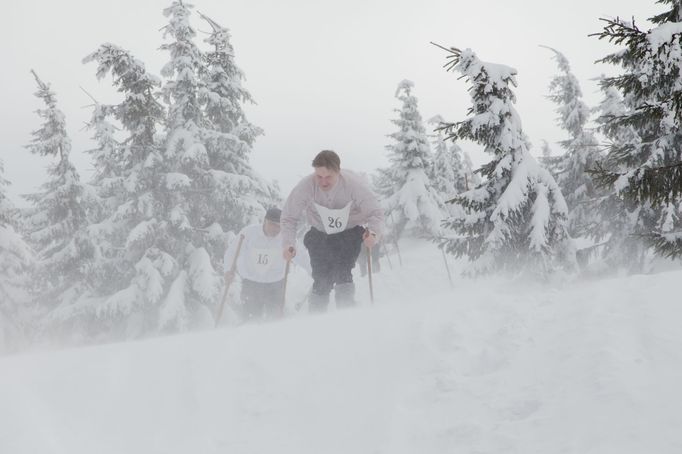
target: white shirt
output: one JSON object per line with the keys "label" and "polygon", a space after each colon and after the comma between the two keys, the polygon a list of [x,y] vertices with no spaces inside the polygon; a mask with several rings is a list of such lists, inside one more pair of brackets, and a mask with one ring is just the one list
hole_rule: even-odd
{"label": "white shirt", "polygon": [[[240,236],[244,236],[236,266],[236,271],[242,279],[264,283],[272,283],[282,280],[284,276],[286,263],[282,255],[282,238],[281,233],[273,237],[269,237],[264,233],[262,224],[254,224],[244,228],[230,244],[225,254],[223,268],[225,272],[230,271],[237,249]],[[305,248],[297,247],[297,253],[293,261],[298,265],[309,271],[310,267]]]}

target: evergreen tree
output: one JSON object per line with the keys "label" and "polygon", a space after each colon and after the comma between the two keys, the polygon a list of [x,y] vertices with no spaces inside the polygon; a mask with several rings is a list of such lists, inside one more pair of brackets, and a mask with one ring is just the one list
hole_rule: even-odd
{"label": "evergreen tree", "polygon": [[[680,226],[680,210],[682,187],[682,133],[680,128],[682,120],[682,88],[679,83],[682,60],[682,31],[678,26],[682,19],[682,2],[678,0],[659,0],[660,5],[668,5],[668,10],[649,19],[655,26],[647,31],[640,30],[636,24],[618,19],[604,19],[606,25],[598,37],[614,43],[624,45],[624,49],[604,57],[601,62],[619,66],[624,70],[621,75],[606,78],[601,82],[604,87],[613,87],[620,91],[628,110],[622,115],[610,118],[604,127],[612,128],[632,126],[642,140],[635,143],[613,143],[608,149],[608,160],[613,167],[596,166],[595,174],[601,184],[612,185],[625,197],[645,207],[648,201],[660,214],[655,230],[646,236],[658,253],[665,256],[676,257],[682,255],[682,232]],[[621,167],[614,170],[613,165]]]}
{"label": "evergreen tree", "polygon": [[443,131],[440,127],[446,122],[440,115],[436,115],[427,121],[432,126],[436,133],[431,135],[432,141],[431,143],[434,151],[433,156],[433,163],[430,177],[435,190],[447,200],[454,195],[468,190],[469,180],[463,159],[463,152],[456,142],[446,140]]}
{"label": "evergreen tree", "polygon": [[572,236],[584,236],[588,225],[594,222],[597,215],[591,204],[596,196],[592,178],[585,170],[593,168],[599,157],[598,141],[592,132],[585,128],[590,114],[590,110],[582,99],[582,92],[578,81],[572,72],[567,58],[560,52],[552,48],[546,47],[551,50],[561,72],[551,80],[549,88],[550,92],[549,98],[557,105],[556,111],[558,115],[557,122],[560,127],[568,132],[569,138],[560,142],[560,146],[565,150],[556,163],[550,161],[550,169],[556,170],[555,177],[561,189],[569,208],[569,231]]}
{"label": "evergreen tree", "polygon": [[[215,77],[215,71],[223,62],[218,61],[230,48],[217,46],[216,51],[207,58],[194,43],[195,32],[189,22],[192,6],[175,0],[163,13],[170,19],[163,35],[171,40],[160,48],[170,51],[170,59],[161,72],[168,78],[162,90],[169,107],[165,148],[165,156],[170,166],[167,182],[173,189],[168,201],[169,237],[174,240],[173,254],[180,267],[180,272],[175,276],[166,298],[160,306],[159,328],[186,329],[193,313],[204,312],[203,318],[207,317],[218,296],[221,281],[215,269],[220,261],[222,251],[215,251],[211,244],[211,239],[222,235],[222,229],[216,218],[221,211],[215,203],[217,195],[222,202],[238,196],[239,180],[248,185],[250,178],[211,167],[209,149],[213,148],[215,157],[219,158],[226,133],[212,127],[227,129],[235,118],[217,111],[225,107],[226,93],[221,91],[223,80]],[[263,209],[254,199],[250,215],[261,214]],[[208,112],[204,110],[202,95],[206,95]],[[208,147],[206,136],[211,137],[214,147]],[[239,160],[229,158],[233,164]],[[208,58],[209,66],[204,65]]]}
{"label": "evergreen tree", "polygon": [[[207,155],[199,133],[203,120],[198,90],[201,54],[192,41],[194,33],[188,23],[189,9],[179,1],[163,11],[171,20],[164,33],[176,39],[161,47],[171,52],[171,60],[164,68],[164,73],[171,78],[163,88],[163,97],[169,105],[168,115],[159,101],[160,80],[147,72],[144,64],[119,47],[107,43],[85,58],[84,62],[97,61],[97,74],[100,79],[111,72],[115,87],[125,96],[123,102],[115,106],[96,106],[91,126],[100,137],[99,153],[112,152],[113,165],[99,171],[102,195],[111,210],[109,215],[93,227],[100,237],[99,285],[93,297],[97,302],[95,315],[114,337],[135,337],[165,329],[186,330],[196,317],[205,317],[207,306],[217,296],[218,282],[205,250],[192,244],[203,235],[190,220],[200,220],[192,214],[192,200],[207,196],[207,190],[198,184]],[[126,137],[119,147],[112,140],[107,118],[110,114],[122,124]],[[166,124],[166,138],[157,133],[157,127]],[[116,278],[104,279],[107,274]]]}
{"label": "evergreen tree", "polygon": [[550,146],[546,140],[542,140],[541,151],[542,155],[539,159],[540,163],[549,171],[556,180],[558,177],[558,167],[562,157],[554,155],[552,150]]}
{"label": "evergreen tree", "polygon": [[108,215],[109,211],[116,208],[116,201],[124,191],[119,176],[124,172],[125,160],[123,153],[131,151],[129,147],[125,147],[117,140],[116,135],[119,129],[110,120],[115,114],[114,106],[103,105],[95,101],[90,121],[86,124],[86,128],[93,132],[92,139],[97,145],[96,147],[85,151],[91,156],[95,171],[91,182],[97,199],[101,205],[101,210],[93,215],[93,219],[100,220]]}
{"label": "evergreen tree", "polygon": [[0,160],[0,352],[12,350],[18,347],[22,343],[26,333],[26,326],[31,316],[30,312],[27,307],[30,271],[33,261],[33,254],[31,248],[24,241],[21,235],[17,232],[14,217],[15,209],[5,194],[5,188],[9,183],[3,178],[4,168]]}
{"label": "evergreen tree", "polygon": [[[184,136],[175,140],[189,142],[183,145],[185,150],[192,148],[195,130],[203,125],[203,114],[199,98],[200,90],[204,88],[199,75],[203,65],[202,60],[202,53],[194,41],[196,33],[190,23],[192,5],[184,3],[180,0],[175,0],[170,6],[164,9],[163,13],[170,21],[164,29],[163,38],[170,37],[170,41],[161,45],[160,49],[170,52],[170,59],[162,69],[162,73],[167,79],[162,89],[165,102],[169,107],[167,127],[170,132],[174,132]],[[194,150],[196,154],[201,150]]]}
{"label": "evergreen tree", "polygon": [[[83,59],[83,63],[97,62],[96,74],[99,80],[111,74],[116,90],[123,95],[124,100],[116,105],[103,105],[95,103],[89,127],[94,133],[94,139],[98,147],[90,151],[96,167],[95,180],[106,195],[117,194],[132,188],[134,193],[145,192],[134,190],[145,182],[138,180],[125,180],[128,175],[138,176],[132,169],[141,165],[148,167],[161,159],[156,138],[158,126],[165,121],[165,110],[158,100],[158,90],[162,84],[158,77],[147,72],[144,64],[133,56],[130,52],[108,42]],[[121,144],[115,137],[117,128],[112,122],[112,118],[117,120],[122,126],[126,136]],[[150,175],[138,175],[142,178]]]}
{"label": "evergreen tree", "polygon": [[66,130],[64,114],[58,109],[54,91],[33,72],[38,88],[35,95],[44,102],[46,108],[36,111],[43,121],[40,128],[32,133],[33,139],[27,147],[31,153],[56,159],[48,167],[49,178],[39,192],[24,197],[32,203],[32,208],[28,210],[24,221],[28,231],[28,237],[38,255],[33,274],[34,291],[44,311],[51,311],[58,307],[69,306],[88,289],[87,270],[94,253],[92,243],[86,232],[89,218],[83,198],[84,190],[77,172],[70,160],[71,143]]}
{"label": "evergreen tree", "polygon": [[470,156],[468,152],[464,151],[463,154],[463,163],[465,178],[466,186],[466,190],[467,190],[480,184],[481,180],[478,174],[474,171],[474,167]]}
{"label": "evergreen tree", "polygon": [[[165,187],[167,165],[157,129],[165,120],[165,111],[158,99],[161,82],[159,78],[147,72],[145,65],[126,50],[111,44],[105,44],[84,58],[83,63],[97,62],[96,74],[100,80],[110,74],[117,91],[123,95],[123,101],[116,105],[95,105],[89,127],[93,132],[98,147],[90,151],[96,166],[95,183],[106,210],[104,215],[90,228],[97,240],[97,265],[93,270],[93,279],[96,283],[87,305],[89,313],[105,337],[112,338],[135,337],[156,330],[159,302],[169,285],[168,280],[177,267],[174,259],[165,246],[163,226],[169,189]],[[115,137],[114,119],[122,126],[123,140],[119,142]]]}
{"label": "evergreen tree", "polygon": [[[261,131],[246,120],[240,104],[252,98],[240,85],[242,74],[235,65],[227,31],[206,17],[214,31],[207,40],[214,49],[204,54],[194,43],[195,32],[190,24],[191,5],[176,1],[163,12],[170,19],[163,36],[169,39],[161,48],[170,52],[170,61],[163,67],[164,83],[147,72],[143,64],[127,52],[113,45],[104,45],[84,60],[98,62],[97,74],[101,78],[111,73],[115,85],[125,98],[121,104],[114,106],[96,106],[91,124],[99,143],[95,156],[113,153],[115,164],[99,171],[102,197],[110,208],[110,214],[91,228],[99,234],[100,274],[117,276],[102,283],[92,297],[98,301],[96,315],[117,337],[132,337],[160,331],[183,331],[196,324],[208,324],[219,293],[221,279],[217,272],[230,230],[240,228],[263,213],[264,200],[272,200],[276,190],[258,178],[249,165],[248,158],[253,140]],[[121,142],[114,140],[109,115],[121,123],[126,138]],[[165,126],[163,133],[156,132],[159,125]]]}
{"label": "evergreen tree", "polygon": [[[599,191],[594,208],[600,215],[588,228],[587,233],[596,243],[595,249],[600,251],[601,262],[596,265],[608,271],[626,269],[633,274],[644,271],[647,264],[649,248],[642,237],[656,228],[656,223],[660,216],[660,210],[655,209],[648,200],[640,204],[631,199],[621,197],[615,186]],[[606,138],[611,147],[616,146],[620,147],[627,146],[635,148],[640,146],[641,139],[633,126],[620,124],[611,120],[627,115],[628,111],[617,88],[602,86],[604,97],[598,108],[599,115],[597,121],[600,130]],[[599,161],[600,167],[611,172],[619,172],[627,167],[608,156]]]}
{"label": "evergreen tree", "polygon": [[[248,155],[256,138],[263,133],[262,129],[249,123],[242,106],[245,103],[255,103],[253,96],[241,85],[245,78],[244,74],[237,66],[234,60],[235,53],[230,41],[230,31],[204,15],[200,16],[211,26],[212,31],[205,41],[214,48],[204,54],[205,66],[202,76],[205,86],[203,95],[207,120],[214,131],[222,134],[212,139],[223,142],[212,144],[210,156],[216,163],[215,167],[222,168],[233,173],[239,173],[249,168]],[[221,144],[226,150],[218,149]]]}
{"label": "evergreen tree", "polygon": [[[262,207],[274,205],[280,201],[279,191],[275,186],[267,183],[251,168],[249,158],[255,139],[263,133],[262,129],[252,124],[247,120],[243,107],[243,103],[254,103],[253,96],[242,86],[245,76],[235,63],[234,50],[231,44],[229,31],[205,15],[200,15],[210,26],[212,31],[205,40],[213,49],[203,55],[204,64],[200,73],[202,82],[200,99],[202,102],[206,124],[202,132],[202,138],[208,154],[212,190],[211,203],[204,214],[207,223],[211,223],[216,232],[219,227],[224,230],[237,231],[262,213]],[[226,246],[215,243],[213,250],[220,251]],[[216,256],[217,262],[222,260],[222,256]],[[213,239],[223,238],[225,236],[218,236]]]}
{"label": "evergreen tree", "polygon": [[525,267],[545,275],[561,268],[571,270],[575,264],[575,253],[567,230],[568,210],[558,185],[546,169],[542,168],[528,152],[529,145],[521,126],[521,121],[513,105],[515,97],[511,87],[516,85],[516,71],[508,66],[483,62],[469,49],[462,51],[451,47],[448,67],[461,73],[472,86],[470,90],[473,105],[469,110],[469,117],[463,121],[448,124],[446,130],[450,138],[480,142],[493,159],[478,171],[487,179],[473,189],[454,198],[455,214],[446,223],[447,227],[455,231],[455,237],[444,241],[442,245],[457,257],[467,256],[474,266],[466,273],[473,275],[497,270],[516,271]]}
{"label": "evergreen tree", "polygon": [[[88,127],[93,133],[93,139],[98,146],[90,151],[95,167],[94,181],[99,191],[99,195],[106,204],[109,212],[116,210],[119,206],[133,198],[136,205],[149,205],[150,192],[161,177],[158,175],[163,157],[159,149],[157,133],[158,126],[164,121],[164,109],[158,100],[158,90],[161,84],[159,78],[148,73],[143,63],[135,58],[131,53],[112,44],[104,44],[83,59],[83,63],[97,62],[97,79],[102,79],[111,73],[115,87],[125,99],[117,105],[103,105],[95,102],[92,115]],[[124,140],[120,141],[116,138],[117,128],[113,120],[121,124],[124,132]],[[124,215],[134,217],[131,211]]]}
{"label": "evergreen tree", "polygon": [[391,121],[398,127],[398,131],[388,136],[393,139],[393,143],[386,146],[389,153],[390,167],[381,171],[377,186],[383,198],[387,216],[390,236],[397,239],[405,232],[413,235],[430,237],[439,235],[441,221],[444,217],[444,207],[428,176],[432,167],[432,157],[422,118],[418,110],[417,99],[412,93],[413,83],[404,79],[398,86],[396,96],[402,103],[401,109],[395,109],[399,114],[399,118]]}

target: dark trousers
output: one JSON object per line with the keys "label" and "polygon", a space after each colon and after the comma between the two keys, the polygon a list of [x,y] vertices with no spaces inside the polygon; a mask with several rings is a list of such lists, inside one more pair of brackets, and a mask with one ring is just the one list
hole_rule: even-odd
{"label": "dark trousers", "polygon": [[361,248],[364,228],[360,226],[352,228],[336,234],[329,235],[314,228],[310,229],[304,236],[304,244],[309,252],[313,283],[312,294],[328,298],[333,287],[338,284],[352,284],[352,270],[355,264]]}
{"label": "dark trousers", "polygon": [[245,320],[250,320],[271,319],[278,318],[281,314],[281,307],[283,300],[283,291],[284,289],[283,280],[272,283],[262,283],[245,279],[242,279],[241,293],[240,296],[243,303],[243,315]]}

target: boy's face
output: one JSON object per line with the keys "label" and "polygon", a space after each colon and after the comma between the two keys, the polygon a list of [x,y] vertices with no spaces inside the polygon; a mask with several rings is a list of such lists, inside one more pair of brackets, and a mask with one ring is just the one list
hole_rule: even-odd
{"label": "boy's face", "polygon": [[323,191],[327,191],[334,187],[337,181],[338,181],[339,173],[329,169],[325,167],[315,167],[315,182]]}
{"label": "boy's face", "polygon": [[280,232],[280,224],[269,220],[265,219],[263,225],[263,230],[266,236],[270,237],[274,237],[278,235]]}

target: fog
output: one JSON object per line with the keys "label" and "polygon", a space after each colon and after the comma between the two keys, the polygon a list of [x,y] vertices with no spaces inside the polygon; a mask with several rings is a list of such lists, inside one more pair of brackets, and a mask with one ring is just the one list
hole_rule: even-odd
{"label": "fog", "polygon": [[583,454],[654,452],[672,454],[682,449],[679,382],[682,377],[678,301],[670,297],[676,293],[681,271],[548,287],[524,280],[489,279],[461,279],[462,263],[450,260],[455,286],[450,288],[440,252],[427,242],[403,241],[401,266],[394,251],[374,276],[375,304],[369,303],[367,278],[357,278],[359,308],[316,315],[297,312],[294,304],[307,283],[305,274],[293,273],[286,320],[237,326],[229,316],[218,329],[104,346],[0,357],[0,423],[5,431],[0,439],[0,452],[16,454],[43,452],[97,453],[322,453],[444,453],[559,452]]}
{"label": "fog", "polygon": [[[381,244],[381,257],[368,277],[354,268],[355,308],[308,314],[312,278],[302,267],[283,272],[282,320],[245,323],[240,278],[222,295],[224,270],[214,269],[203,245],[220,257],[217,245],[182,243],[187,263],[179,265],[154,243],[165,232],[146,219],[121,243],[103,245],[135,257],[135,262],[117,261],[125,280],[113,295],[84,294],[83,300],[34,300],[26,289],[40,280],[19,265],[1,278],[21,277],[27,304],[15,304],[22,317],[16,346],[1,323],[13,301],[0,309],[0,453],[14,454],[51,452],[86,453],[440,453],[680,453],[682,449],[679,383],[682,379],[682,339],[679,298],[680,263],[642,252],[646,266],[633,275],[606,260],[541,277],[525,273],[513,262],[503,273],[470,279],[463,276],[472,263],[443,253],[431,239],[405,237]],[[267,179],[279,181],[283,197],[310,168],[311,159],[320,149],[333,149],[340,153],[343,167],[369,172],[388,163],[385,150],[399,103],[393,95],[400,80],[412,80],[424,121],[439,113],[449,122],[463,119],[470,104],[466,83],[443,69],[446,53],[429,42],[472,49],[484,60],[517,68],[517,108],[537,156],[543,139],[553,146],[566,135],[555,124],[554,105],[545,97],[557,67],[545,45],[563,52],[582,85],[586,104],[594,107],[600,99],[594,77],[617,70],[593,63],[618,48],[587,35],[601,31],[600,17],[635,17],[641,25],[661,7],[640,0],[487,2],[315,1],[201,0],[195,8],[231,30],[237,65],[247,74],[246,86],[259,104],[247,107],[250,122],[266,130],[253,147],[250,164]],[[94,146],[83,126],[90,116],[91,95],[103,104],[120,102],[109,80],[97,81],[94,64],[82,65],[81,59],[107,41],[132,51],[157,76],[169,56],[160,51],[166,1],[26,1],[6,5],[0,39],[4,61],[0,84],[1,158],[13,202],[26,206],[20,195],[37,190],[51,159],[32,155],[24,148],[40,121],[34,111],[41,107],[30,68],[55,90],[73,142],[72,158],[86,181],[93,171],[86,150]],[[224,299],[185,303],[183,292],[198,282]],[[15,260],[21,237],[11,225],[0,225],[1,244]],[[476,145],[461,143],[477,165],[489,160]],[[185,324],[167,330],[157,313],[167,311]],[[213,315],[220,302],[228,301],[224,317],[216,325]],[[195,15],[193,22],[201,40],[206,28]],[[109,284],[118,277],[96,269]],[[221,240],[236,237],[217,228]],[[257,255],[282,251],[254,248]]]}
{"label": "fog", "polygon": [[[582,85],[586,102],[592,107],[600,100],[593,78],[615,70],[593,62],[617,48],[588,35],[601,31],[600,17],[635,17],[642,24],[659,9],[651,2],[614,0],[557,2],[535,0],[513,3],[500,0],[485,2],[431,1],[424,3],[400,1],[373,1],[319,2],[295,0],[286,2],[239,0],[227,2],[205,0],[195,3],[196,9],[231,30],[237,65],[247,74],[246,86],[259,104],[248,107],[250,121],[266,130],[253,149],[252,164],[265,178],[278,180],[285,195],[298,178],[310,171],[309,162],[319,149],[330,148],[340,152],[345,167],[368,172],[386,163],[385,146],[394,127],[390,122],[399,103],[393,96],[397,85],[403,78],[413,80],[424,120],[439,113],[448,121],[462,120],[470,103],[464,82],[442,68],[446,54],[428,42],[473,49],[483,60],[510,65],[518,70],[517,108],[537,154],[542,138],[553,143],[566,137],[554,124],[554,107],[545,97],[549,80],[557,71],[550,52],[538,45],[549,45],[565,53]],[[12,184],[8,192],[16,204],[25,205],[18,195],[31,192],[44,180],[48,159],[32,156],[24,147],[39,122],[34,110],[42,106],[36,97],[31,67],[55,90],[73,142],[72,158],[86,180],[92,169],[85,151],[93,145],[83,127],[90,114],[91,101],[81,87],[102,103],[119,102],[109,80],[96,81],[94,64],[82,65],[81,59],[106,41],[132,51],[157,76],[169,56],[157,48],[164,42],[161,29],[167,23],[161,12],[169,1],[145,1],[92,2],[77,0],[58,2],[27,0],[5,6],[5,25],[0,31],[0,44],[4,61],[0,84],[1,159],[5,162],[5,176]],[[488,160],[475,145],[463,144],[476,165]],[[195,17],[192,22],[201,37],[208,28]]]}

